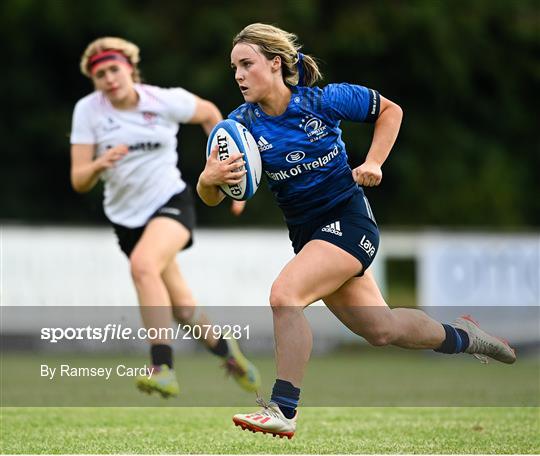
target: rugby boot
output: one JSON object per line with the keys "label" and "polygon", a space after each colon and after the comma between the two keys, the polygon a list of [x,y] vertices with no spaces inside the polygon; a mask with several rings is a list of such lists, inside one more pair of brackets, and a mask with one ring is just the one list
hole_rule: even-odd
{"label": "rugby boot", "polygon": [[174,370],[169,368],[166,364],[159,366],[153,366],[148,370],[153,374],[149,377],[148,375],[136,377],[136,385],[139,390],[148,394],[155,392],[159,393],[164,399],[173,396],[178,396],[179,392],[179,385]]}
{"label": "rugby boot", "polygon": [[465,315],[458,318],[454,323],[455,327],[464,331],[469,335],[469,346],[464,352],[471,354],[484,363],[488,363],[488,357],[507,364],[511,364],[515,362],[516,358],[515,350],[511,348],[507,340],[496,337],[489,334],[482,330],[477,322],[469,315]]}
{"label": "rugby boot", "polygon": [[239,385],[240,387],[249,392],[255,392],[259,389],[261,382],[260,374],[257,368],[243,355],[237,342],[235,339],[228,339],[226,340],[228,347],[228,354],[223,365],[226,370],[227,374],[232,376]]}
{"label": "rugby boot", "polygon": [[271,434],[275,437],[278,436],[281,438],[286,437],[290,439],[294,436],[296,429],[296,424],[298,413],[297,411],[293,418],[289,419],[284,416],[277,404],[273,402],[267,403],[261,398],[257,398],[257,404],[263,407],[259,411],[247,414],[237,414],[233,416],[233,421],[235,425],[240,427],[244,430],[249,430],[254,433],[259,432],[266,434]]}

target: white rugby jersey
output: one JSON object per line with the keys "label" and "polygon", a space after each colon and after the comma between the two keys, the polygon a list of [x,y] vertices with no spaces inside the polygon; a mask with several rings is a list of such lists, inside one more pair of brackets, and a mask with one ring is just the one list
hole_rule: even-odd
{"label": "white rugby jersey", "polygon": [[182,191],[186,186],[177,167],[177,141],[176,136],[180,123],[186,123],[194,116],[197,98],[191,93],[181,88],[165,89],[144,84],[134,84],[140,99],[138,105],[134,110],[119,110],[114,108],[108,99],[102,92],[96,91],[79,100],[74,108],[71,137],[71,144],[95,144],[97,156],[103,154],[107,149],[120,144],[126,144],[130,151],[111,168],[104,171],[101,176],[105,183],[103,206],[108,219],[117,224],[132,228],[145,225],[149,217],[173,195]]}

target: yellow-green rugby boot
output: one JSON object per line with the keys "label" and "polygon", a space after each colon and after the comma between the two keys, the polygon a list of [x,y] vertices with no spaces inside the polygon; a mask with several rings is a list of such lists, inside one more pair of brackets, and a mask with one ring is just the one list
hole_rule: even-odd
{"label": "yellow-green rugby boot", "polygon": [[136,380],[136,385],[139,390],[148,394],[155,392],[159,393],[164,399],[173,396],[178,396],[179,392],[179,385],[174,370],[169,368],[166,364],[159,366],[152,366],[149,370],[149,374],[145,376],[139,376]]}
{"label": "yellow-green rugby boot", "polygon": [[237,342],[235,339],[228,339],[226,340],[228,347],[228,354],[225,360],[224,367],[229,375],[233,376],[237,383],[245,390],[249,392],[255,392],[260,388],[261,382],[260,373],[253,363],[252,363],[243,355]]}

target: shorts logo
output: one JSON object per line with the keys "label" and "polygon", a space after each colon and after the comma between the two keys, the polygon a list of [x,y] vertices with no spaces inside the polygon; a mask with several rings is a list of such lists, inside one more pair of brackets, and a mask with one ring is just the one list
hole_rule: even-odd
{"label": "shorts logo", "polygon": [[269,143],[268,142],[263,136],[260,136],[259,140],[257,142],[259,149],[260,152],[262,152],[273,148],[273,145]]}
{"label": "shorts logo", "polygon": [[157,212],[160,213],[169,214],[177,216],[181,214],[181,210],[177,208],[167,207],[163,207]]}
{"label": "shorts logo", "polygon": [[295,152],[290,152],[286,157],[286,161],[290,163],[294,163],[302,160],[306,156],[305,152],[301,151],[293,151]]}
{"label": "shorts logo", "polygon": [[326,232],[337,235],[338,236],[342,236],[343,234],[341,231],[340,227],[340,223],[341,222],[337,221],[335,222],[330,224],[322,228],[321,231]]}
{"label": "shorts logo", "polygon": [[374,256],[376,252],[376,250],[370,240],[366,239],[366,238],[365,234],[358,245],[367,253],[370,258]]}

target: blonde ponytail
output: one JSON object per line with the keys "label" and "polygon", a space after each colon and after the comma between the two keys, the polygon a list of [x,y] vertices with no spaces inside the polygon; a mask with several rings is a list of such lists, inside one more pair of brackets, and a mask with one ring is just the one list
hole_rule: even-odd
{"label": "blonde ponytail", "polygon": [[281,57],[282,69],[282,73],[285,83],[291,86],[312,86],[318,81],[322,79],[322,75],[318,67],[316,59],[312,56],[303,54],[299,52],[302,46],[298,42],[298,37],[294,34],[285,31],[275,26],[259,23],[255,23],[249,25],[236,35],[232,42],[233,47],[239,43],[246,43],[257,45],[265,57],[270,60],[277,56]]}

